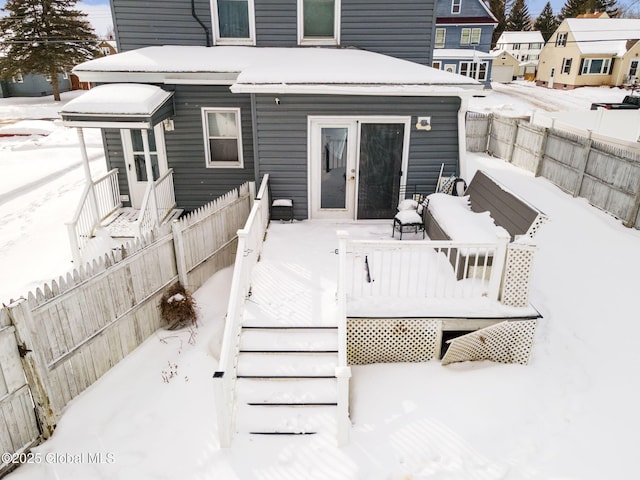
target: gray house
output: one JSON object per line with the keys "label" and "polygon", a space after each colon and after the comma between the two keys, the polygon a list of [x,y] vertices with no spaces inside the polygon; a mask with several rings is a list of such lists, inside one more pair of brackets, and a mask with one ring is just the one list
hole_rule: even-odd
{"label": "gray house", "polygon": [[[61,115],[68,126],[102,128],[108,166],[118,174],[119,195],[123,205],[141,210],[150,184],[171,176],[172,201],[181,209],[189,211],[199,207],[241,183],[269,173],[273,197],[293,199],[296,218],[392,218],[399,198],[412,190],[433,191],[442,163],[447,173],[457,172],[464,145],[464,117],[467,99],[483,87],[477,80],[431,68],[435,16],[435,1],[401,0],[390,9],[387,2],[358,0],[254,0],[234,1],[220,0],[185,2],[162,0],[149,10],[130,0],[111,1],[120,54],[89,61],[73,69],[80,80],[102,85],[66,105]],[[132,85],[146,85],[145,102],[138,97],[139,111],[131,112]]]}
{"label": "gray house", "polygon": [[[53,90],[50,78],[43,74],[31,73],[29,74],[21,74],[0,80],[0,97],[6,98],[9,97],[34,97],[52,95]],[[60,92],[71,91],[71,84],[68,73],[62,73],[57,75],[60,88]]]}

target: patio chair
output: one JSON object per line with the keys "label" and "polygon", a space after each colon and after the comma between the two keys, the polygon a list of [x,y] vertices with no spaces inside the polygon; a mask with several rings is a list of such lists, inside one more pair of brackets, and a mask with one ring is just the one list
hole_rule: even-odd
{"label": "patio chair", "polygon": [[393,220],[393,224],[392,237],[395,238],[395,231],[399,232],[401,241],[404,233],[413,231],[415,233],[422,231],[423,240],[425,237],[425,229],[424,214],[426,210],[426,204],[428,200],[422,200],[421,195],[418,200],[408,199],[401,201],[398,207],[398,211]]}

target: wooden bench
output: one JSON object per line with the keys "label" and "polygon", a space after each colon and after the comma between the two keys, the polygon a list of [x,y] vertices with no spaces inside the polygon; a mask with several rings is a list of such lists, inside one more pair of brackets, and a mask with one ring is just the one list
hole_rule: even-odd
{"label": "wooden bench", "polygon": [[[496,225],[504,228],[509,234],[512,241],[521,236],[526,236],[533,240],[539,228],[549,219],[545,214],[505,187],[485,172],[478,169],[464,194],[469,197],[470,210],[476,213],[489,212]],[[439,240],[470,241],[464,238],[453,238],[436,219],[437,212],[434,216],[433,206],[429,204],[425,217],[425,229],[430,239]],[[469,277],[469,272],[458,272],[459,279]],[[491,266],[491,258],[487,258],[487,265]],[[476,263],[475,256],[468,264]]]}

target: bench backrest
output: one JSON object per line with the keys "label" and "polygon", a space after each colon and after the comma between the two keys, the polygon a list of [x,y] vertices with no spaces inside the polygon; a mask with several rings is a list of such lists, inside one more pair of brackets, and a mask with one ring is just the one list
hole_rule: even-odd
{"label": "bench backrest", "polygon": [[525,235],[534,236],[538,228],[547,218],[544,214],[508,190],[483,171],[478,170],[474,176],[465,192],[470,198],[471,211],[478,212],[489,211],[496,224],[506,229],[513,240],[516,235]]}

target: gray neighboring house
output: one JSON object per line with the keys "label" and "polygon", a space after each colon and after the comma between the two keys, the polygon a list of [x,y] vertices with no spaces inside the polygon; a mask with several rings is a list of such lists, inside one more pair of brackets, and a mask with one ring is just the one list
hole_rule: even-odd
{"label": "gray neighboring house", "polygon": [[[52,85],[50,79],[45,74],[30,73],[0,80],[0,97],[4,98],[11,97],[33,97],[53,95]],[[71,84],[68,73],[58,74],[58,79],[61,93],[66,92],[71,90]]]}
{"label": "gray neighboring house", "polygon": [[[435,0],[400,0],[391,9],[387,1],[343,0],[251,0],[237,1],[217,0],[188,2],[156,1],[153,9],[139,8],[139,1],[111,0],[119,54],[86,62],[73,69],[80,80],[99,84],[91,99],[80,97],[67,105],[61,115],[68,126],[102,128],[108,167],[119,171],[119,190],[125,206],[140,207],[149,178],[172,172],[176,206],[188,211],[201,206],[247,180],[257,180],[268,172],[273,197],[293,199],[295,218],[392,218],[399,198],[414,190],[433,192],[442,163],[449,174],[460,170],[460,160],[464,152],[464,117],[467,99],[483,87],[474,79],[430,68],[435,18]],[[144,111],[130,112],[118,93],[133,84],[155,85]],[[145,158],[154,164],[147,168]]]}

